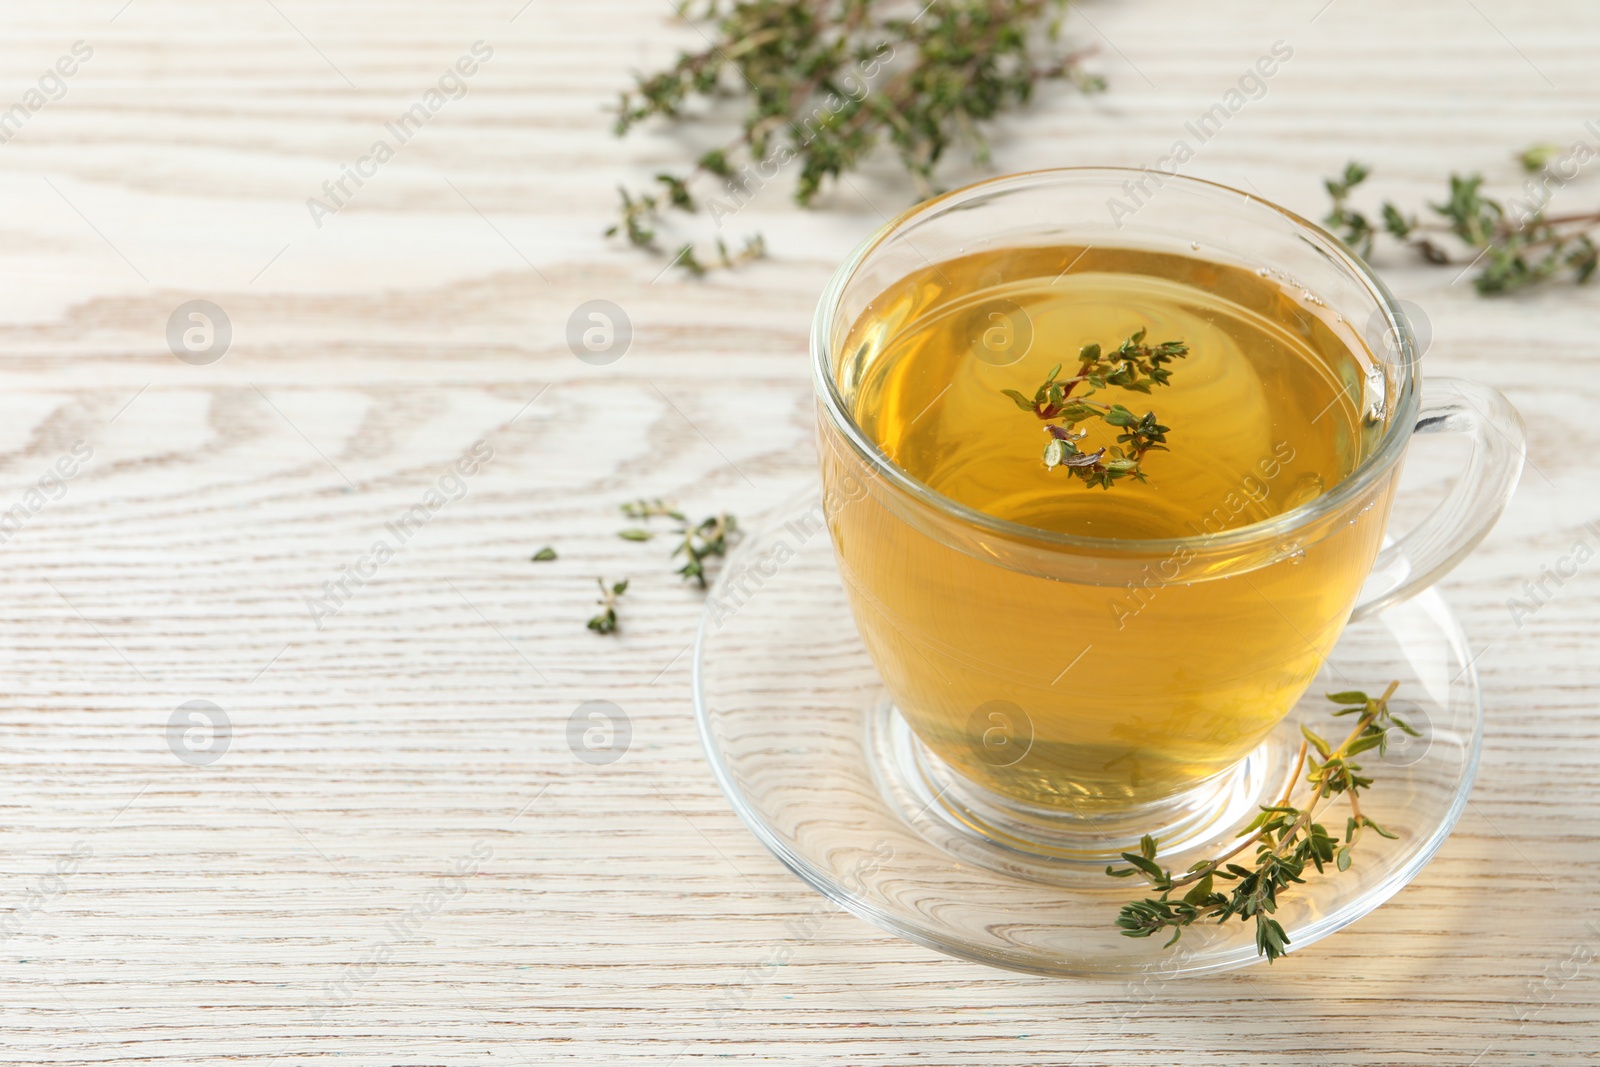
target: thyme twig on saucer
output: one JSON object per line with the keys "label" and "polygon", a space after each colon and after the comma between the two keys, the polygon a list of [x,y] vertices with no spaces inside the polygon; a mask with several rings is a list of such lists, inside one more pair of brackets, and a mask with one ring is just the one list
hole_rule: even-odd
{"label": "thyme twig on saucer", "polygon": [[[1127,477],[1146,482],[1141,462],[1152,449],[1164,451],[1168,427],[1159,423],[1153,411],[1140,416],[1119,403],[1107,404],[1087,399],[1094,391],[1112,386],[1148,394],[1156,386],[1168,384],[1172,370],[1166,365],[1189,354],[1186,342],[1168,341],[1154,346],[1142,343],[1147,331],[1141,328],[1108,354],[1097,344],[1086,345],[1080,352],[1077,373],[1068,379],[1057,379],[1063,365],[1054,365],[1031,399],[1014,389],[1002,390],[1019,408],[1046,422],[1045,430],[1049,437],[1042,456],[1047,468],[1063,467],[1090,487],[1110,487],[1116,480]],[[1087,452],[1077,446],[1087,431],[1074,429],[1078,423],[1096,418],[1122,430],[1114,445]],[[1088,387],[1084,395],[1072,395],[1080,383]]]}
{"label": "thyme twig on saucer", "polygon": [[[1186,874],[1176,878],[1157,864],[1157,842],[1146,834],[1139,853],[1122,853],[1130,868],[1105,868],[1112,877],[1145,876],[1161,896],[1132,902],[1122,908],[1116,923],[1125,937],[1145,937],[1171,929],[1170,945],[1178,940],[1185,928],[1202,919],[1214,919],[1220,924],[1235,916],[1256,922],[1256,949],[1270,961],[1284,955],[1290,938],[1274,918],[1278,893],[1293,883],[1303,883],[1306,866],[1314,866],[1319,874],[1331,863],[1340,873],[1349,869],[1352,849],[1368,827],[1385,838],[1397,838],[1362,812],[1358,793],[1374,782],[1351,757],[1375,748],[1382,752],[1391,727],[1416,737],[1418,732],[1388,709],[1388,703],[1399,684],[1396,680],[1377,699],[1356,691],[1329,694],[1329,699],[1340,706],[1334,716],[1361,714],[1356,726],[1336,748],[1302,724],[1304,738],[1288,786],[1276,805],[1262,807],[1259,815],[1238,835],[1246,839],[1220,857],[1194,864]],[[1346,795],[1351,806],[1342,843],[1314,819],[1320,806],[1334,794]],[[1303,808],[1288,803],[1305,765],[1313,793]],[[1253,845],[1257,846],[1253,868],[1229,861]],[[1215,888],[1218,878],[1238,883],[1227,892]]]}

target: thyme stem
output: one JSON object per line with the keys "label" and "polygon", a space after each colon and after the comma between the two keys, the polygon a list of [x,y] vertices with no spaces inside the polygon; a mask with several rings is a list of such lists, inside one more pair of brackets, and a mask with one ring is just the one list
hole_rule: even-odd
{"label": "thyme stem", "polygon": [[[1224,866],[1227,862],[1261,840],[1264,834],[1260,833],[1245,839],[1220,856],[1208,862],[1200,869],[1173,880],[1170,884],[1174,887],[1179,887],[1197,882],[1205,876]],[[1273,807],[1283,807],[1287,804],[1299,780],[1300,773],[1304,766],[1309,744],[1303,740],[1299,746],[1297,757],[1290,775],[1282,793]]]}

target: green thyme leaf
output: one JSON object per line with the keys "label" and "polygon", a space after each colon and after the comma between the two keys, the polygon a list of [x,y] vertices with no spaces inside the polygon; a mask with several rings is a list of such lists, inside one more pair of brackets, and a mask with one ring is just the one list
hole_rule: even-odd
{"label": "green thyme leaf", "polygon": [[616,609],[618,598],[627,591],[628,583],[627,578],[608,586],[603,578],[596,578],[602,597],[598,602],[604,610],[587,620],[587,628],[598,634],[610,634],[616,632],[619,626],[619,617]]}
{"label": "green thyme leaf", "polygon": [[740,531],[735,516],[724,512],[711,516],[694,526],[687,526],[681,531],[682,539],[672,556],[685,556],[685,563],[676,571],[686,580],[694,580],[702,589],[707,586],[706,560],[724,556]]}

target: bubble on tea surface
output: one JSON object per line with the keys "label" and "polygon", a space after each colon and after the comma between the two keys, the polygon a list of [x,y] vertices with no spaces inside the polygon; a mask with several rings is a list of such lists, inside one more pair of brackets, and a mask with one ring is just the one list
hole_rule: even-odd
{"label": "bubble on tea surface", "polygon": [[1304,472],[1291,484],[1284,501],[1284,511],[1291,510],[1315,499],[1323,494],[1326,488],[1324,480],[1321,475],[1315,472]]}

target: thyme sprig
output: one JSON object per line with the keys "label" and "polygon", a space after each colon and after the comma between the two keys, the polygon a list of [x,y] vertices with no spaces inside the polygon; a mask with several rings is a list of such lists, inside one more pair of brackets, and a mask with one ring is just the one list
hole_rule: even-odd
{"label": "thyme sprig", "polygon": [[[1062,467],[1089,487],[1109,487],[1118,479],[1148,480],[1141,465],[1145,455],[1152,450],[1166,451],[1167,426],[1158,422],[1153,411],[1140,416],[1120,403],[1104,403],[1086,399],[1093,392],[1113,386],[1148,395],[1155,387],[1169,384],[1172,369],[1166,365],[1189,354],[1186,342],[1168,341],[1155,345],[1143,344],[1146,330],[1140,329],[1108,353],[1097,343],[1081,348],[1076,375],[1059,380],[1062,364],[1055,364],[1031,398],[1013,389],[1001,390],[1021,409],[1048,423],[1044,428],[1049,438],[1042,455],[1047,469]],[[1115,444],[1089,452],[1078,447],[1087,431],[1075,429],[1078,423],[1097,418],[1121,430]],[[1073,395],[1079,384],[1087,386],[1085,394]]]}
{"label": "thyme sprig", "polygon": [[[1578,284],[1588,282],[1600,267],[1600,252],[1593,235],[1600,226],[1600,212],[1548,216],[1543,205],[1508,211],[1508,204],[1483,194],[1483,174],[1450,175],[1446,201],[1427,205],[1435,217],[1422,219],[1385,200],[1381,206],[1381,226],[1350,205],[1352,191],[1367,179],[1371,168],[1352,160],[1338,177],[1324,181],[1333,204],[1324,221],[1346,245],[1364,257],[1371,256],[1377,234],[1384,232],[1416,251],[1428,263],[1443,265],[1466,263],[1470,267],[1482,264],[1472,281],[1479,294],[1507,293],[1569,274]],[[1551,158],[1541,145],[1518,156],[1525,168],[1543,168]],[[1448,246],[1453,242],[1465,248],[1459,255]]]}
{"label": "thyme sprig", "polygon": [[616,609],[618,600],[628,589],[629,579],[624,579],[608,586],[604,578],[596,578],[602,597],[597,601],[604,610],[588,620],[587,628],[599,634],[610,634],[617,631],[619,624],[618,614]]}
{"label": "thyme sprig", "polygon": [[[1124,936],[1142,938],[1171,929],[1170,946],[1196,921],[1214,918],[1219,925],[1236,916],[1242,921],[1254,919],[1257,952],[1271,961],[1285,954],[1291,939],[1274,917],[1279,893],[1293,883],[1302,883],[1308,865],[1321,874],[1329,863],[1342,873],[1350,868],[1352,851],[1366,828],[1389,839],[1397,838],[1362,811],[1358,794],[1373,783],[1352,757],[1374,748],[1383,753],[1390,728],[1418,737],[1418,732],[1388,708],[1399,683],[1395,681],[1376,699],[1356,690],[1328,695],[1339,707],[1334,716],[1361,715],[1354,728],[1336,748],[1308,727],[1300,727],[1304,736],[1288,786],[1276,805],[1266,806],[1238,836],[1246,839],[1220,857],[1196,863],[1179,878],[1157,864],[1157,842],[1146,834],[1139,853],[1122,853],[1130,868],[1106,867],[1110,877],[1144,876],[1161,895],[1124,904],[1116,922]],[[1336,795],[1347,797],[1350,807],[1342,842],[1315,819],[1325,800]],[[1309,766],[1306,778],[1313,792],[1303,808],[1288,803],[1303,768]],[[1253,868],[1229,861],[1252,846],[1256,846]],[[1217,879],[1238,883],[1226,891],[1217,888]]]}
{"label": "thyme sprig", "polygon": [[[706,48],[681,52],[671,67],[638,78],[617,104],[614,131],[620,136],[650,117],[684,120],[700,102],[736,96],[746,106],[737,133],[722,145],[703,152],[688,170],[658,172],[646,190],[621,190],[620,219],[606,233],[623,235],[632,245],[661,252],[657,235],[668,214],[707,211],[716,229],[792,162],[799,162],[792,195],[802,205],[810,204],[829,179],[840,179],[885,145],[891,147],[923,196],[933,194],[935,169],[952,145],[967,143],[981,164],[989,153],[981,128],[1009,106],[1028,103],[1040,82],[1064,80],[1086,93],[1103,90],[1104,82],[1081,65],[1087,53],[1058,50],[1059,20],[1067,0],[945,0],[925,6],[893,0],[708,0],[697,13],[683,13],[705,38]],[[716,260],[702,260],[693,241],[678,246],[673,262],[695,274],[760,256],[765,249],[756,236],[734,254],[718,239]]]}
{"label": "thyme sprig", "polygon": [[687,560],[677,571],[685,580],[694,580],[703,589],[707,587],[705,561],[711,558],[725,556],[731,540],[739,533],[736,517],[724,511],[705,519],[697,525],[684,528],[682,540],[673,553],[674,558],[682,554]]}

